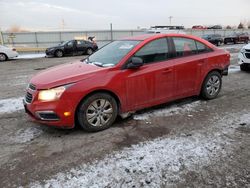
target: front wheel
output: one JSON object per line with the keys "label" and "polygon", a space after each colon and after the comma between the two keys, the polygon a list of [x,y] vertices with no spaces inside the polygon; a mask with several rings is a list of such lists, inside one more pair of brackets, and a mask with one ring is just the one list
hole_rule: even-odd
{"label": "front wheel", "polygon": [[241,72],[242,71],[249,71],[250,70],[248,65],[244,63],[240,65]]}
{"label": "front wheel", "polygon": [[106,93],[99,93],[92,95],[84,100],[83,101],[80,105],[78,109],[77,114],[78,122],[83,129],[87,131],[94,132],[103,130],[109,128],[114,122],[116,118],[118,113],[118,109],[116,100],[110,95]]}
{"label": "front wheel", "polygon": [[203,83],[201,91],[201,96],[206,99],[211,100],[209,99],[213,99],[217,97],[221,89],[222,84],[222,80],[220,72],[214,71],[208,74]]}
{"label": "front wheel", "polygon": [[6,61],[8,58],[5,54],[1,53],[0,54],[0,61]]}
{"label": "front wheel", "polygon": [[62,50],[58,50],[55,52],[55,56],[58,57],[63,57],[63,55],[64,55]]}
{"label": "front wheel", "polygon": [[89,55],[93,54],[94,50],[93,52],[93,49],[89,48],[87,50],[87,55]]}

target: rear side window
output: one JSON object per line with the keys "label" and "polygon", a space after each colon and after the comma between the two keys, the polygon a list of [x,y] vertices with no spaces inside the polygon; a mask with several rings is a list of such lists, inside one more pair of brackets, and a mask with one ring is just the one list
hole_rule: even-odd
{"label": "rear side window", "polygon": [[204,53],[212,51],[210,48],[203,44],[197,41],[196,40],[197,52],[198,53]]}
{"label": "rear side window", "polygon": [[169,57],[169,52],[167,43],[167,39],[165,38],[161,38],[163,39],[158,39],[151,42],[147,44],[143,47],[133,56],[138,57],[139,57],[143,59],[144,63],[150,63],[162,61],[167,60]]}
{"label": "rear side window", "polygon": [[194,40],[186,38],[177,37],[173,37],[173,41],[175,46],[176,54],[177,57],[187,56],[189,55],[196,54],[197,50],[196,49],[196,45]]}
{"label": "rear side window", "polygon": [[184,38],[180,38],[176,37],[172,39],[174,40],[173,41],[175,46],[176,53],[176,57],[180,57],[192,55],[197,54],[209,52],[213,51],[209,47],[202,43],[192,39]]}

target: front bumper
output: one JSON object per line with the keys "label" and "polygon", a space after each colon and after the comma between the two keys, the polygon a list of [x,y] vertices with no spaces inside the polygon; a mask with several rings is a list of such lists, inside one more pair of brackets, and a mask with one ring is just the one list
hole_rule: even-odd
{"label": "front bumper", "polygon": [[[74,117],[75,111],[73,106],[72,105],[71,101],[67,100],[60,100],[49,102],[42,102],[37,100],[37,98],[38,92],[34,92],[33,90],[32,97],[32,101],[26,102],[26,96],[23,102],[25,111],[34,121],[51,126],[53,126],[63,128],[73,128],[75,124],[74,121]],[[27,91],[28,94],[32,91]],[[64,114],[67,113],[67,115]]]}
{"label": "front bumper", "polygon": [[245,53],[240,52],[238,56],[238,64],[241,64],[239,65],[244,64],[250,64],[250,58],[247,57],[250,57],[250,52],[243,52]]}
{"label": "front bumper", "polygon": [[46,50],[45,52],[47,57],[48,56],[54,56],[54,52],[56,51],[52,50],[52,51]]}

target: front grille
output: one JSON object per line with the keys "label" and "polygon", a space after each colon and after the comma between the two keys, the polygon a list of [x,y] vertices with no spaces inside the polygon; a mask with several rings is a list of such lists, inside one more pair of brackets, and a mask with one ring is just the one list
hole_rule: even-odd
{"label": "front grille", "polygon": [[28,103],[31,103],[33,98],[32,94],[31,94],[28,92],[27,92],[25,97],[25,101]]}
{"label": "front grille", "polygon": [[34,84],[30,83],[28,87],[30,88],[28,89],[35,90],[36,90],[36,86]]}
{"label": "front grille", "polygon": [[250,59],[250,53],[245,53],[246,58]]}
{"label": "front grille", "polygon": [[246,52],[250,52],[250,49],[245,49]]}

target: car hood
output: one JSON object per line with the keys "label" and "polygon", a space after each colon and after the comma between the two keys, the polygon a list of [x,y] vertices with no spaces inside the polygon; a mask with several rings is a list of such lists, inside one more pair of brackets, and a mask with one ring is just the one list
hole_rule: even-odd
{"label": "car hood", "polygon": [[74,62],[50,68],[46,70],[42,71],[37,74],[31,79],[30,83],[34,84],[38,90],[41,89],[47,89],[59,86],[77,82],[85,79],[90,78],[98,72],[100,71],[104,71],[108,68],[99,67],[95,65],[85,63],[80,61],[75,61],[77,62]]}
{"label": "car hood", "polygon": [[242,48],[246,49],[250,50],[250,44],[248,44]]}

